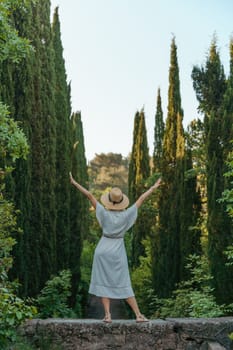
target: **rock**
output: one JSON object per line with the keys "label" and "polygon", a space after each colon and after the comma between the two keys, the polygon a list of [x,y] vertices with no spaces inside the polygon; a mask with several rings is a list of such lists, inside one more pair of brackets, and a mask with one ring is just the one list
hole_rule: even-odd
{"label": "rock", "polygon": [[233,318],[227,318],[205,319],[179,319],[151,320],[147,323],[137,323],[133,320],[115,320],[110,324],[105,324],[99,320],[89,319],[66,319],[30,320],[21,327],[21,333],[39,348],[41,339],[45,340],[53,344],[59,344],[61,349],[68,350],[117,350],[121,349],[128,350],[176,350],[230,350],[232,344],[228,335],[233,332]]}

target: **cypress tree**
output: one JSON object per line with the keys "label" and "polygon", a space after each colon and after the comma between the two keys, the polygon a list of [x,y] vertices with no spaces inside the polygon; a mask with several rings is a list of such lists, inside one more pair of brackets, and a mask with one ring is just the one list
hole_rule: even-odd
{"label": "cypress tree", "polygon": [[[40,260],[39,256],[40,248],[38,236],[33,236],[31,229],[32,222],[35,217],[31,207],[32,199],[31,186],[32,158],[30,153],[27,160],[18,160],[16,168],[13,173],[14,189],[8,188],[9,195],[13,197],[17,208],[21,210],[18,216],[18,225],[23,229],[23,234],[17,234],[17,244],[14,248],[14,265],[11,274],[14,278],[18,278],[21,285],[21,294],[26,295],[33,293],[33,286],[39,286],[40,266]],[[8,79],[4,80],[4,85],[3,93],[8,90],[11,91],[5,97],[10,105],[10,111],[14,114],[14,118],[20,122],[29,141],[30,147],[30,152],[32,149],[31,141],[32,129],[36,134],[36,129],[32,122],[36,113],[37,104],[35,100],[33,77],[39,78],[39,71],[37,62],[34,53],[22,60],[20,65],[15,65],[8,61],[7,71],[5,71],[4,78],[8,71]],[[32,4],[26,3],[23,9],[18,7],[16,11],[12,11],[12,16],[17,30],[19,34],[26,37],[35,39],[34,44],[36,40],[36,36],[39,26],[36,18],[32,19],[33,13]],[[35,200],[36,205],[40,200],[41,189],[37,183],[35,187],[35,192],[38,188],[38,194]],[[39,212],[37,212],[37,218],[40,218]]]}
{"label": "cypress tree", "polygon": [[[80,272],[79,263],[82,245],[82,238],[84,234],[88,234],[88,220],[87,201],[77,193],[71,193],[68,177],[68,172],[71,168],[71,157],[73,172],[82,183],[87,183],[87,174],[81,116],[77,114],[70,120],[71,109],[70,96],[70,87],[66,82],[66,77],[60,37],[60,27],[57,10],[55,12],[52,30],[50,26],[49,1],[28,3],[28,9],[24,8],[22,13],[17,11],[14,18],[18,31],[30,39],[35,50],[31,57],[24,60],[20,67],[9,66],[9,74],[4,74],[5,86],[1,85],[1,95],[5,94],[15,110],[16,117],[22,124],[29,140],[31,153],[27,161],[20,161],[14,174],[15,184],[15,201],[22,214],[20,218],[20,225],[24,232],[17,237],[15,257],[14,277],[18,277],[22,286],[22,295],[36,295],[49,277],[58,269],[65,267],[70,267],[73,274],[72,279],[72,302],[74,306],[79,286]],[[79,145],[77,149],[71,153],[71,144]],[[70,232],[70,221],[72,221],[72,236]],[[56,255],[60,262],[56,265]],[[7,96],[6,91],[12,91]],[[64,247],[63,242],[66,250],[62,255]],[[55,178],[57,172],[59,179]]]}
{"label": "cypress tree", "polygon": [[[40,101],[40,116],[39,116],[41,127],[41,140],[40,151],[42,154],[42,165],[43,169],[42,184],[42,220],[40,248],[40,262],[41,266],[40,289],[56,270],[56,221],[55,183],[56,175],[56,127],[55,106],[54,89],[55,85],[54,62],[54,55],[50,21],[50,0],[43,0],[45,1],[36,3],[37,13],[37,17],[39,14],[39,25],[37,53],[40,66],[40,84],[38,89]],[[39,175],[37,170],[35,177]]]}
{"label": "cypress tree", "polygon": [[[225,95],[224,93],[223,110],[223,116],[222,129],[223,153],[224,161],[226,161],[229,153],[232,149],[231,142],[232,139],[233,141],[233,38],[231,38],[229,47],[230,49],[230,70],[229,77],[227,81],[227,85]],[[225,174],[225,169],[224,172]]]}
{"label": "cypress tree", "polygon": [[129,165],[128,184],[128,191],[130,203],[134,203],[134,202],[136,198],[136,152],[136,145],[139,127],[140,119],[140,113],[137,111],[134,118],[133,140],[132,151],[130,156]]}
{"label": "cypress tree", "polygon": [[171,53],[169,75],[168,108],[164,137],[162,171],[163,184],[161,187],[160,197],[158,203],[159,209],[158,228],[157,257],[154,256],[153,267],[153,276],[156,293],[161,297],[168,297],[176,284],[180,279],[180,237],[181,221],[180,214],[183,191],[184,175],[184,157],[185,153],[184,134],[182,123],[183,115],[183,111],[181,105],[179,70],[177,59],[177,48],[173,37],[171,45]]}
{"label": "cypress tree", "polygon": [[65,67],[65,63],[63,57],[63,49],[61,39],[60,24],[58,12],[58,8],[56,8],[54,13],[53,20],[52,29],[53,45],[55,57],[55,103],[56,125],[56,210],[57,214],[56,231],[56,243],[57,265],[57,271],[61,270],[69,266],[69,255],[70,233],[70,184],[68,179],[68,175],[71,167],[70,154],[70,109],[69,88],[67,84],[67,80]]}
{"label": "cypress tree", "polygon": [[132,150],[130,158],[129,167],[129,196],[132,203],[135,201],[140,194],[142,184],[142,180],[144,180],[148,178],[150,174],[149,156],[149,152],[147,138],[147,134],[146,130],[144,110],[143,109],[139,112],[136,112],[134,121],[133,142]]}
{"label": "cypress tree", "polygon": [[200,217],[201,209],[201,201],[200,192],[197,186],[197,179],[194,171],[193,174],[192,150],[188,144],[185,152],[184,165],[184,176],[183,191],[181,200],[180,211],[180,263],[179,280],[185,280],[191,277],[189,273],[185,267],[187,263],[187,257],[191,254],[196,254],[201,255],[202,251],[201,246],[201,230],[198,224]]}
{"label": "cypress tree", "polygon": [[13,70],[12,63],[7,60],[0,62],[0,83],[1,81],[0,88],[0,95],[1,99],[5,104],[9,106],[11,114],[13,115],[14,111],[13,105],[14,95],[14,84],[12,74],[13,76]]}
{"label": "cypress tree", "polygon": [[[13,60],[1,60],[0,67],[0,94],[3,101],[9,105],[9,109],[15,120],[20,121],[20,125],[29,140],[30,128],[28,124],[28,118],[30,106],[26,105],[26,96],[31,87],[31,82],[30,75],[26,74],[22,74],[23,67],[28,66],[28,62],[30,61],[30,53],[26,57],[21,59],[20,64],[15,64]],[[16,208],[20,208],[20,213],[18,213],[17,218],[19,227],[24,229],[28,227],[30,216],[30,200],[28,196],[29,192],[28,190],[30,180],[28,163],[30,163],[30,156],[28,156],[27,161],[23,159],[17,160],[15,164],[16,166],[9,185],[9,180],[6,187],[7,191],[7,195],[10,199],[15,201]],[[24,278],[28,271],[27,256],[25,256],[24,249],[28,236],[18,233],[15,233],[18,244],[13,248],[14,256],[14,265],[13,270],[11,269],[10,274],[13,278],[18,277],[21,282],[25,280]],[[25,4],[23,9],[19,6],[13,7],[8,4],[8,10],[11,16],[12,26],[17,29],[18,34],[24,37],[28,35],[27,31],[31,20],[31,9],[30,4]],[[19,82],[22,87],[18,96],[15,88]],[[25,108],[24,120],[22,120],[22,109]],[[21,18],[22,24],[18,29],[19,17]],[[13,39],[14,35],[11,35],[12,41],[10,45],[12,45],[16,37]],[[15,54],[13,47],[10,47],[11,53]],[[9,37],[8,38],[4,45],[7,45]],[[27,193],[24,197],[23,193]],[[1,33],[4,35],[7,33]],[[23,288],[25,286],[23,282]]]}
{"label": "cypress tree", "polygon": [[[142,192],[144,187],[144,183],[146,179],[150,176],[150,166],[149,151],[148,146],[144,111],[142,110],[136,113],[134,122],[133,143],[132,151],[130,159],[129,168],[129,197],[132,204]],[[145,216],[142,208],[139,214],[138,219],[132,230],[132,265],[136,267],[139,263],[139,256],[144,255],[144,248],[142,242],[149,230],[149,228],[146,222]]]}
{"label": "cypress tree", "polygon": [[[71,231],[69,243],[70,244],[69,261],[69,266],[72,273],[72,287],[71,306],[78,308],[78,301],[77,296],[80,286],[80,260],[83,243],[83,239],[89,235],[89,214],[88,210],[89,204],[88,200],[78,191],[75,188],[71,187],[70,201],[70,215]],[[71,147],[71,170],[74,177],[84,186],[88,186],[88,180],[83,133],[83,128],[81,118],[81,113],[77,112],[72,114],[70,124],[71,138],[72,142]]]}
{"label": "cypress tree", "polygon": [[153,165],[154,171],[159,171],[161,170],[162,156],[163,145],[164,127],[163,115],[161,98],[160,89],[158,89],[157,98],[157,104],[155,117],[154,138],[154,144],[153,161]]}
{"label": "cypress tree", "polygon": [[[30,223],[32,215],[31,206],[31,190],[30,186],[31,182],[31,149],[26,161],[22,159],[17,161],[17,166],[13,174],[15,183],[14,200],[16,207],[21,210],[18,216],[18,224],[20,228],[22,228],[23,233],[17,236],[17,244],[14,248],[14,263],[12,272],[12,276],[18,278],[21,283],[20,293],[28,296],[30,287],[29,285],[31,280],[30,271],[32,262],[29,257],[31,253],[31,248],[40,249],[36,242],[32,243],[30,233]],[[32,102],[34,98],[33,87],[33,75],[32,71],[37,69],[32,65],[33,55],[21,61],[21,66],[15,66],[13,70],[14,90],[14,101],[13,99],[14,116],[16,120],[20,121],[24,131],[30,144],[32,132],[31,124],[32,110]],[[32,9],[30,4],[27,4],[26,9],[16,11],[14,14],[14,19],[16,27],[21,35],[28,37],[30,32],[32,29]],[[35,254],[35,256],[40,253]]]}
{"label": "cypress tree", "polygon": [[[221,196],[224,189],[225,180],[223,174],[225,164],[223,144],[226,148],[226,141],[229,136],[229,129],[224,128],[223,125],[228,125],[229,114],[224,103],[227,99],[227,85],[223,67],[221,63],[215,39],[211,43],[209,55],[206,61],[205,67],[194,67],[192,74],[194,87],[199,103],[199,108],[204,114],[204,121],[205,129],[207,162],[206,166],[207,178],[207,202],[208,218],[207,222],[208,236],[208,250],[211,272],[213,276],[213,286],[215,290],[215,294],[218,302],[223,303],[232,301],[233,284],[232,279],[232,271],[225,266],[226,258],[224,254],[224,250],[232,241],[232,226],[229,218],[226,212],[226,208],[224,203],[217,201]],[[223,117],[225,111],[225,118]]]}
{"label": "cypress tree", "polygon": [[16,255],[15,273],[20,279],[23,295],[36,295],[55,269],[55,229],[56,221],[55,198],[54,194],[56,137],[54,105],[54,58],[51,38],[50,17],[50,4],[48,0],[41,3],[29,3],[28,11],[16,12],[15,19],[17,29],[31,39],[35,51],[31,57],[25,60],[21,67],[14,70],[15,92],[14,105],[17,119],[21,120],[29,140],[31,154],[26,163],[21,162],[15,174],[16,189],[15,194],[15,200],[21,212],[21,226],[24,232],[18,239],[15,255]]}
{"label": "cypress tree", "polygon": [[[222,123],[222,128],[221,132],[222,138],[223,165],[222,173],[225,174],[229,169],[227,165],[229,155],[232,151],[233,131],[233,38],[231,38],[229,47],[230,55],[230,70],[225,93],[224,95],[222,111],[223,118]],[[225,283],[224,287],[228,289],[229,293],[221,291],[220,300],[224,300],[226,302],[232,303],[233,299],[233,285],[231,277],[233,273],[233,266],[228,266],[224,272],[225,278],[221,276],[221,271],[219,271],[220,278],[222,278],[223,283]],[[233,235],[233,231],[232,222],[229,216],[227,214],[228,220],[226,221],[224,220],[225,241],[223,243],[223,250],[225,250],[228,245],[232,244]],[[230,191],[232,187],[229,177],[224,177],[224,191]],[[226,210],[226,206],[224,206],[224,215]],[[225,261],[225,254],[222,260]],[[222,283],[220,279],[219,284]]]}
{"label": "cypress tree", "polygon": [[[1,61],[0,62],[0,98],[1,102],[7,105],[9,111],[11,116],[14,116],[15,112],[14,107],[14,86],[13,69],[13,65],[11,61],[6,59],[7,60]],[[14,182],[12,174],[9,174],[6,178],[5,182],[6,190],[6,195],[10,201],[11,200],[12,200],[14,196],[15,188],[15,182]],[[7,165],[8,159],[7,157],[5,160],[4,158],[5,165]]]}

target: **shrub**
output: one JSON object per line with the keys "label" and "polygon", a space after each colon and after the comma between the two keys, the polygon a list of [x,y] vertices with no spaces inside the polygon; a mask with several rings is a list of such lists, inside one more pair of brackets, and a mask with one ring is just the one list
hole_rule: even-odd
{"label": "shrub", "polygon": [[0,349],[9,341],[11,342],[15,340],[17,327],[27,318],[32,318],[36,313],[36,309],[34,306],[28,305],[26,301],[17,297],[17,293],[18,283],[9,281],[8,276],[8,272],[12,265],[12,259],[11,252],[14,245],[16,243],[10,234],[18,230],[16,226],[16,213],[13,204],[5,200],[0,193],[0,311]]}
{"label": "shrub", "polygon": [[40,294],[37,299],[37,301],[39,312],[38,316],[42,318],[46,318],[51,317],[55,318],[58,317],[73,317],[74,315],[73,311],[69,308],[68,303],[69,298],[71,294],[71,274],[70,270],[62,270],[58,276],[53,277],[48,281],[47,281],[45,286],[42,290]]}
{"label": "shrub", "polygon": [[0,308],[1,312],[0,317],[0,348],[10,341],[10,342],[14,342],[15,340],[18,326],[26,319],[32,318],[36,313],[36,308],[33,306],[27,305],[24,300],[18,298],[14,292],[10,288],[4,287],[0,287]]}
{"label": "shrub", "polygon": [[140,259],[140,265],[132,271],[131,275],[133,288],[135,292],[137,299],[139,305],[142,312],[145,313],[149,318],[154,312],[154,307],[155,299],[152,283],[152,263],[151,246],[151,242],[149,238],[142,242],[145,249],[145,256],[140,256],[139,261]]}
{"label": "shrub", "polygon": [[216,317],[224,315],[226,309],[225,305],[218,305],[215,300],[213,293],[213,290],[210,286],[210,282],[212,277],[209,271],[208,259],[204,256],[190,255],[188,264],[185,267],[191,272],[191,278],[187,281],[183,281],[178,284],[177,289],[172,294],[172,298],[162,299],[154,298],[154,304],[157,309],[153,316],[164,318],[169,317]]}

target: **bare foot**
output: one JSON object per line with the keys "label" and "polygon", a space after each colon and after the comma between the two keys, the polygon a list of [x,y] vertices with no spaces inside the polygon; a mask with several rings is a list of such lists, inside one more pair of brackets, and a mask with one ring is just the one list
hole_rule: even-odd
{"label": "bare foot", "polygon": [[140,314],[138,316],[137,314],[136,321],[137,323],[148,322],[150,321],[144,316],[145,315]]}

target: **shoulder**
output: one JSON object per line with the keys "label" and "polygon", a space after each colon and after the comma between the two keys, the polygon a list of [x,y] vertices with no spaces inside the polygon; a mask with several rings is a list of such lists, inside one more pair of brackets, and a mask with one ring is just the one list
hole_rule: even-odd
{"label": "shoulder", "polygon": [[98,201],[96,203],[96,211],[101,212],[106,210],[102,204]]}
{"label": "shoulder", "polygon": [[106,209],[104,208],[102,204],[100,204],[97,200],[96,205],[96,217],[98,221],[100,224],[101,225],[102,225],[105,218]]}
{"label": "shoulder", "polygon": [[109,211],[109,210],[106,209],[101,203],[97,201],[96,204],[96,213],[97,217],[99,215],[104,216],[102,215],[107,215]]}
{"label": "shoulder", "polygon": [[130,206],[130,207],[126,209],[126,213],[129,215],[133,214],[137,214],[138,210],[137,205],[136,207],[136,203],[134,203],[134,204]]}

